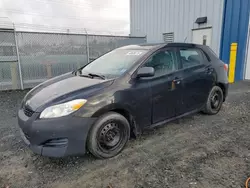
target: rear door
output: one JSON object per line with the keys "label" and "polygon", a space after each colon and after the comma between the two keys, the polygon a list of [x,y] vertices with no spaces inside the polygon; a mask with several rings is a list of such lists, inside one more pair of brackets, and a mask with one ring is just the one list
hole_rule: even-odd
{"label": "rear door", "polygon": [[181,63],[182,73],[182,82],[184,91],[182,96],[183,102],[181,113],[184,113],[201,108],[206,102],[209,93],[215,81],[214,80],[215,71],[207,58],[202,50],[198,48],[179,48],[177,54]]}

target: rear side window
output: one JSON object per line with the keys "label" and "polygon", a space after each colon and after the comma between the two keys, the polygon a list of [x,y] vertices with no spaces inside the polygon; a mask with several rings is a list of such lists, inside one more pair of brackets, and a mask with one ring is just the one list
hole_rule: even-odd
{"label": "rear side window", "polygon": [[187,68],[202,64],[203,62],[204,61],[202,52],[200,50],[193,48],[184,48],[180,49],[180,56],[183,67],[183,68]]}

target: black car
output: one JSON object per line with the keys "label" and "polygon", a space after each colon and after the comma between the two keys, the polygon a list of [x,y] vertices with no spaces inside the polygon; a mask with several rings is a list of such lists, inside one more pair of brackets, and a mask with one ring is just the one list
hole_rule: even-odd
{"label": "black car", "polygon": [[142,133],[143,129],[155,127],[175,119],[200,111],[212,115],[219,112],[228,92],[227,65],[222,62],[209,47],[200,45],[181,43],[169,43],[171,44],[139,45],[131,45],[116,49],[102,56],[80,69],[49,80],[32,89],[25,97],[18,112],[18,121],[23,139],[32,151],[40,155],[52,157],[61,157],[71,155],[82,155],[88,150],[95,156],[99,158],[108,158],[117,155],[125,146],[131,135],[135,136]]}

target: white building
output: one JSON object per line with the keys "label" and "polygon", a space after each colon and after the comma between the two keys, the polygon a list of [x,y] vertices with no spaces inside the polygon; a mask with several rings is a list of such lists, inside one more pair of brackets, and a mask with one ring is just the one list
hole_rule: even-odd
{"label": "white building", "polygon": [[[130,32],[132,36],[146,36],[149,43],[168,42],[189,42],[208,45],[218,54],[223,61],[229,64],[229,75],[235,80],[250,79],[250,49],[248,41],[249,29],[249,22],[250,0],[130,0]],[[233,49],[236,44],[237,48],[237,53],[233,54]]]}

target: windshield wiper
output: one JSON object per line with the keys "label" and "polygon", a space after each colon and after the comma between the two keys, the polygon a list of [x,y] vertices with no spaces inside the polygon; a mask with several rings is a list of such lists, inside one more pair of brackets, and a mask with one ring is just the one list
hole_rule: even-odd
{"label": "windshield wiper", "polygon": [[93,77],[97,77],[102,79],[105,80],[105,76],[103,75],[101,75],[93,73],[89,73],[88,75]]}
{"label": "windshield wiper", "polygon": [[89,74],[79,74],[80,77],[85,77],[94,79],[92,78],[96,77],[100,78],[104,80],[105,80],[105,76],[92,73],[87,73]]}
{"label": "windshield wiper", "polygon": [[93,76],[84,74],[79,74],[80,78],[81,77],[93,78]]}

